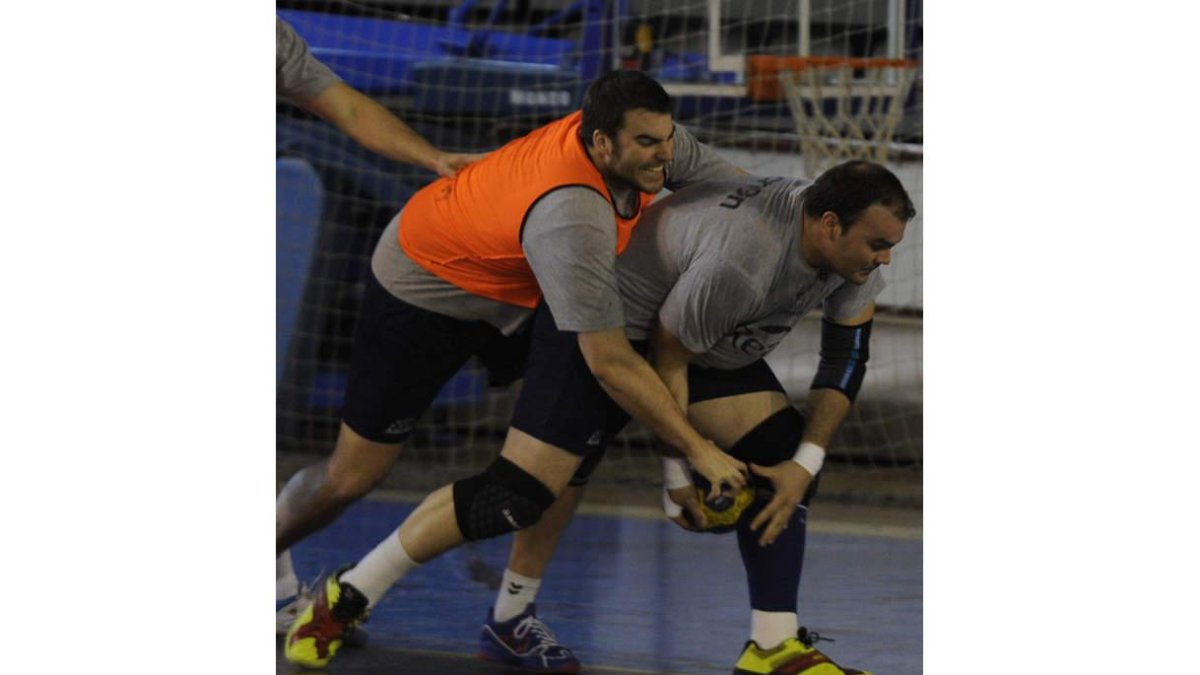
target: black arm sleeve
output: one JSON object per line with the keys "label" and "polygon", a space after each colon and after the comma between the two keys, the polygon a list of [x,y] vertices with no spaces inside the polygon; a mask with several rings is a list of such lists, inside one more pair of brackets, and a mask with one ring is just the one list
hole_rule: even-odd
{"label": "black arm sleeve", "polygon": [[811,386],[812,389],[831,388],[842,392],[853,402],[864,378],[869,352],[869,345],[872,320],[856,326],[845,326],[823,318],[822,325],[820,364]]}

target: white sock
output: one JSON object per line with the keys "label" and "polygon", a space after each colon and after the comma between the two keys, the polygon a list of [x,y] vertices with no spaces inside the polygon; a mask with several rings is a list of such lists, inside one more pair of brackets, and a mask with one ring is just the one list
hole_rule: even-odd
{"label": "white sock", "polygon": [[409,555],[400,542],[399,528],[380,543],[351,569],[341,576],[341,581],[351,584],[368,598],[369,606],[373,607],[396,582],[419,565]]}
{"label": "white sock", "polygon": [[503,622],[513,618],[522,612],[528,604],[534,602],[541,583],[540,579],[526,577],[507,569],[504,573],[500,590],[493,610],[494,618],[497,622]]}
{"label": "white sock", "polygon": [[797,614],[789,612],[769,612],[757,610],[752,610],[752,623],[751,638],[763,649],[770,649],[777,646],[787,639],[796,637],[799,628]]}
{"label": "white sock", "polygon": [[277,600],[281,600],[289,598],[295,595],[299,592],[299,581],[294,570],[290,550],[284,552],[277,557],[277,575],[276,579],[277,587],[276,596]]}

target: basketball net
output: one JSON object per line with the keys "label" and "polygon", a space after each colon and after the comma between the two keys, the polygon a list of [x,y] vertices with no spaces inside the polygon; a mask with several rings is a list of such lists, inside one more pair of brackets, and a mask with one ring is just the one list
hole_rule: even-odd
{"label": "basketball net", "polygon": [[754,59],[770,59],[751,65],[751,70],[765,76],[774,73],[791,110],[800,140],[807,175],[813,179],[822,171],[842,161],[861,159],[882,162],[887,160],[893,135],[903,115],[905,102],[916,79],[917,63],[909,60],[830,57],[749,57]]}

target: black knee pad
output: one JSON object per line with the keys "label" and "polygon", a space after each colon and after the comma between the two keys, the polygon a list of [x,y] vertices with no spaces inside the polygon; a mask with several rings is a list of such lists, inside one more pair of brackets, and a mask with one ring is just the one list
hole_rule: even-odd
{"label": "black knee pad", "polygon": [[474,541],[495,537],[529,527],[539,520],[543,512],[553,504],[555,496],[544,484],[509,460],[499,456],[483,473],[454,483],[453,494],[456,518],[460,530],[466,539]]}
{"label": "black knee pad", "polygon": [[[805,426],[804,416],[793,406],[789,406],[772,415],[748,432],[731,447],[728,454],[743,461],[763,466],[771,466],[783,461],[790,461],[796,452],[801,442]],[[751,474],[751,483],[755,487],[758,501],[768,501],[774,495],[773,486],[767,478]],[[801,503],[807,507],[815,495],[820,475],[811,482]]]}

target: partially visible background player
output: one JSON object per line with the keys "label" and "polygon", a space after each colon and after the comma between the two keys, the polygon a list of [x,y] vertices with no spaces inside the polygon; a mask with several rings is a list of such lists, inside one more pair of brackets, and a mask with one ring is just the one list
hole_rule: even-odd
{"label": "partially visible background player", "polygon": [[[484,155],[450,153],[439,150],[384,107],[346,84],[331,70],[312,55],[307,45],[288,23],[276,16],[277,95],[326,120],[364,147],[390,159],[422,166],[442,176],[451,176],[459,169]],[[282,632],[295,617],[301,589],[289,553],[284,550],[277,559],[277,632]]]}
{"label": "partially visible background player", "polygon": [[[631,339],[650,339],[652,364],[700,432],[752,468],[756,497],[736,525],[737,538],[750,587],[752,633],[736,665],[735,674],[852,675],[863,671],[840,668],[811,645],[819,637],[798,626],[797,599],[805,543],[806,515],[829,442],[847,415],[865,374],[875,299],[885,285],[878,267],[888,264],[915,210],[899,180],[883,166],[855,160],[829,169],[814,182],[774,177],[712,181],[682,190],[652,205],[617,266]],[[820,367],[812,383],[805,415],[792,406],[780,382],[763,359],[808,311],[823,306]],[[691,530],[678,507],[697,500],[685,464],[665,460],[668,515]]]}
{"label": "partially visible background player", "polygon": [[[629,411],[665,442],[681,451],[716,490],[745,486],[745,468],[695,431],[659,377],[627,341],[614,264],[650,201],[665,186],[674,189],[712,177],[735,175],[738,171],[672,121],[670,98],[658,83],[638,71],[614,71],[595,80],[585,94],[582,110],[539,128],[457,173],[419,190],[386,229],[376,249],[356,335],[341,428],[332,458],[294,475],[277,500],[277,549],[281,551],[328,523],[385,476],[411,432],[414,421],[469,356],[514,333],[534,315],[526,379],[500,456],[485,472],[434,491],[398,529],[350,571],[324,579],[313,604],[291,627],[284,653],[293,662],[323,667],[340,647],[345,631],[404,574],[461,543],[523,530],[544,519],[548,528],[517,536],[504,586],[516,577],[520,560],[542,565],[571,514],[598,454],[615,432],[596,419],[605,406]],[[534,615],[531,596],[519,595],[520,605],[501,605],[489,616],[482,639],[490,655],[513,665],[552,671],[578,670],[579,662]],[[543,384],[566,365],[602,401],[595,407]]]}
{"label": "partially visible background player", "polygon": [[445,152],[436,148],[386,108],[343,82],[339,77],[312,55],[307,45],[288,23],[276,16],[277,94],[329,122],[364,147],[380,155],[402,162],[422,166],[442,176],[448,176],[483,155]]}

